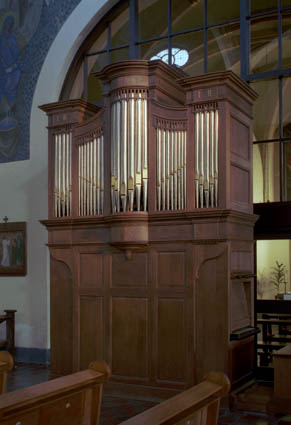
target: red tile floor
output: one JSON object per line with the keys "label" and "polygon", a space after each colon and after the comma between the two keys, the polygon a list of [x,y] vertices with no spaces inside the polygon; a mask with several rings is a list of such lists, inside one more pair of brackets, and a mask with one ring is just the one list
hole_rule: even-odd
{"label": "red tile floor", "polygon": [[[156,403],[148,401],[135,400],[104,395],[102,404],[100,425],[116,425],[129,418],[136,415],[141,412],[154,406]],[[269,416],[264,413],[246,411],[242,410],[231,411],[221,407],[219,421],[219,425],[227,425],[231,424],[238,425],[291,425],[291,416],[282,416],[273,417]],[[14,370],[9,373],[7,381],[7,392],[11,391],[43,382],[49,379],[49,370],[46,366],[37,364],[18,364]]]}

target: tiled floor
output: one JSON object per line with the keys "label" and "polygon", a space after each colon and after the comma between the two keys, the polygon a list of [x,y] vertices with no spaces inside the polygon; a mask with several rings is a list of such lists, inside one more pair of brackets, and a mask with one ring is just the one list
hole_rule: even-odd
{"label": "tiled floor", "polygon": [[[137,414],[155,405],[155,403],[149,401],[131,400],[124,398],[103,396],[100,425],[116,425]],[[291,416],[271,417],[263,413],[243,411],[230,411],[227,409],[220,409],[219,425],[227,425],[231,424],[238,425],[291,425]],[[43,382],[49,379],[49,369],[43,365],[31,364],[18,364],[14,371],[9,373],[7,381],[7,391],[11,391]]]}

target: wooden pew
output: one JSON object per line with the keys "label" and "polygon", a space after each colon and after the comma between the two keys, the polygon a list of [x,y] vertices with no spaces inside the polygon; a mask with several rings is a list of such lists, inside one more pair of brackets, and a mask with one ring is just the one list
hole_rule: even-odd
{"label": "wooden pew", "polygon": [[4,394],[0,398],[0,425],[98,425],[99,422],[103,383],[109,379],[110,375],[110,370],[105,362],[95,362],[89,365],[89,369],[19,390]]}
{"label": "wooden pew", "polygon": [[4,310],[5,314],[0,314],[0,324],[6,322],[6,339],[4,340],[0,339],[0,348],[7,350],[14,358],[15,342],[15,314],[18,310]]}
{"label": "wooden pew", "polygon": [[2,395],[6,390],[6,386],[7,372],[13,369],[14,364],[12,355],[9,352],[5,351],[0,351],[0,395]]}
{"label": "wooden pew", "polygon": [[212,372],[199,384],[193,387],[134,417],[120,424],[121,425],[199,425],[203,424],[208,425],[216,425],[218,420],[220,401],[222,397],[226,396],[230,388],[230,380],[223,374]]}

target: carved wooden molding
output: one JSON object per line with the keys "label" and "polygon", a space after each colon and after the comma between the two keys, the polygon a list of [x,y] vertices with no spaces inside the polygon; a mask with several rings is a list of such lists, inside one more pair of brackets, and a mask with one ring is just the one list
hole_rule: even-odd
{"label": "carved wooden molding", "polygon": [[187,120],[174,120],[165,118],[155,115],[153,117],[153,127],[155,128],[159,128],[167,130],[176,131],[188,130],[187,129]]}

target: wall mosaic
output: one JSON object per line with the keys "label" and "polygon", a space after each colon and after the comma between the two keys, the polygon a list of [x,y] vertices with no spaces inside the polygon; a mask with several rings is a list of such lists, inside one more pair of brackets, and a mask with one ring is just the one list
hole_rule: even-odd
{"label": "wall mosaic", "polygon": [[64,22],[81,0],[0,0],[0,163],[16,161],[29,159],[29,136],[30,114],[33,96],[39,73],[48,51],[53,41]]}

